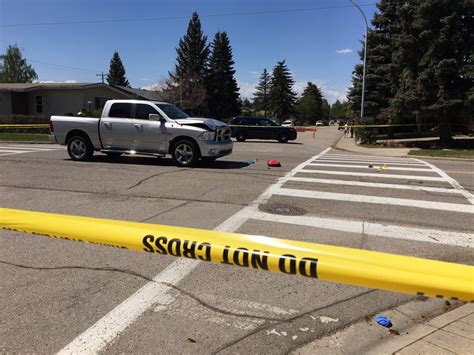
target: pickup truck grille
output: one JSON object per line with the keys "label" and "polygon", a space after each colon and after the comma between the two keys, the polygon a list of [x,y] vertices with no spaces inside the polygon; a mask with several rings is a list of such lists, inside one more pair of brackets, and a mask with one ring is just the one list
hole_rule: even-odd
{"label": "pickup truck grille", "polygon": [[231,133],[230,128],[217,128],[216,133],[216,141],[218,142],[222,142],[229,141],[231,138]]}

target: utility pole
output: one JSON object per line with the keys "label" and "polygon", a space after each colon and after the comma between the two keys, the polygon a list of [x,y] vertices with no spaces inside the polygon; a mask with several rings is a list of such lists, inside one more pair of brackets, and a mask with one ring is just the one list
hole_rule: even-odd
{"label": "utility pole", "polygon": [[362,85],[361,106],[361,112],[360,117],[362,121],[364,114],[365,91],[365,87],[366,65],[367,46],[368,36],[368,23],[367,18],[365,14],[358,4],[353,0],[349,0],[349,2],[353,4],[359,11],[362,15],[365,21],[365,33],[364,50],[363,71]]}
{"label": "utility pole", "polygon": [[97,77],[101,77],[101,80],[103,84],[104,82],[104,78],[105,74],[103,72],[99,74],[96,74]]}

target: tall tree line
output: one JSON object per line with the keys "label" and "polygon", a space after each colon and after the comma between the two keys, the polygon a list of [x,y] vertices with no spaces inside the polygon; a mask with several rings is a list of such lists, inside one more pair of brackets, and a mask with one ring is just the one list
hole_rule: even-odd
{"label": "tall tree line", "polygon": [[323,96],[320,88],[314,83],[308,82],[300,98],[299,99],[293,89],[294,83],[291,73],[284,60],[277,62],[270,75],[266,68],[264,69],[255,90],[253,100],[253,109],[257,112],[265,116],[270,115],[281,121],[292,118],[298,124],[315,124],[316,121],[329,116],[329,105],[327,101]]}
{"label": "tall tree line", "polygon": [[[402,123],[417,124],[420,130],[432,123],[440,126],[440,140],[446,144],[450,143],[451,137],[450,127],[467,125],[474,112],[473,66],[474,56],[474,38],[471,33],[474,26],[474,12],[471,0],[415,0],[403,2],[395,0],[381,0],[377,5],[379,10],[372,20],[372,27],[368,34],[365,115],[381,123]],[[362,66],[357,64],[353,73],[353,84],[348,96],[354,110],[360,111]]]}
{"label": "tall tree line", "polygon": [[239,90],[235,76],[233,56],[229,38],[226,32],[217,32],[212,43],[208,44],[206,35],[204,34],[198,14],[194,12],[189,22],[186,34],[180,40],[176,49],[177,55],[175,69],[170,73],[164,93],[168,100],[178,104],[185,110],[194,115],[210,115],[217,118],[227,118],[240,114],[241,106],[239,98]]}

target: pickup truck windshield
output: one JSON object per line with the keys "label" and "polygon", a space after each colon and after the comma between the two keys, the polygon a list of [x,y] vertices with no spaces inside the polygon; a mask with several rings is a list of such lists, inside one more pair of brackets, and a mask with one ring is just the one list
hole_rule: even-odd
{"label": "pickup truck windshield", "polygon": [[189,115],[182,111],[177,107],[173,105],[169,104],[155,104],[171,119],[180,119],[189,118]]}

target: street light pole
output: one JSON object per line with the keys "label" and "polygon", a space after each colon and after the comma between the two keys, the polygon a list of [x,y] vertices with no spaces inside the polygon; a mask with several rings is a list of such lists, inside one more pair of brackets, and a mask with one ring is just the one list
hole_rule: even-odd
{"label": "street light pole", "polygon": [[367,18],[365,14],[358,4],[353,0],[349,0],[349,2],[353,4],[359,11],[362,15],[365,21],[366,26],[365,27],[364,55],[363,66],[362,90],[361,101],[361,110],[360,117],[362,121],[364,114],[365,91],[365,87],[366,65],[367,46],[368,38],[368,22]]}

